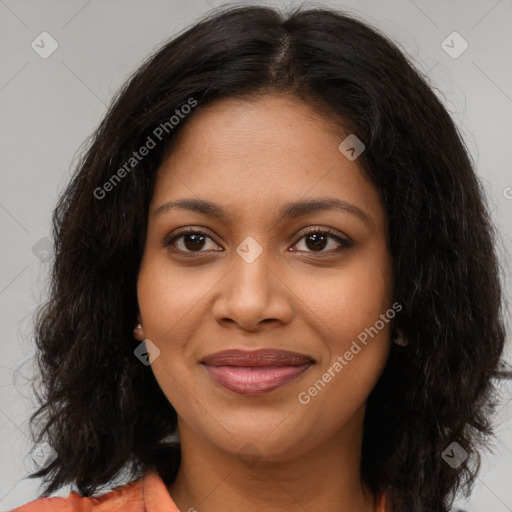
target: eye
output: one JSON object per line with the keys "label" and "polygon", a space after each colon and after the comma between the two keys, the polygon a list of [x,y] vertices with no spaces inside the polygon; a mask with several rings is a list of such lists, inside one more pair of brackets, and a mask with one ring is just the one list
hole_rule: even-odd
{"label": "eye", "polygon": [[[303,244],[306,248],[305,252],[322,253],[326,253],[339,252],[339,251],[352,246],[352,242],[348,239],[342,237],[338,234],[330,229],[326,228],[310,228],[307,233],[302,236],[296,244],[297,246],[300,241],[304,240]],[[331,245],[330,250],[323,250],[330,245]],[[301,252],[303,249],[299,249]]]}
{"label": "eye", "polygon": [[[206,232],[190,228],[172,236],[169,240],[164,242],[164,246],[170,246],[176,249],[176,251],[189,255],[194,256],[194,253],[208,252],[203,250],[208,240],[214,242],[213,240]],[[213,244],[213,250],[218,250],[214,248],[217,245],[214,243]]]}

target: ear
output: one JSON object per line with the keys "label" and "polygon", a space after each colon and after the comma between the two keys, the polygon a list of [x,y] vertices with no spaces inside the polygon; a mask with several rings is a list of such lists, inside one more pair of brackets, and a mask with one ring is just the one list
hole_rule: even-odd
{"label": "ear", "polygon": [[134,329],[133,328],[134,338],[139,341],[143,341],[145,338],[140,318],[140,314],[138,314],[137,317],[137,323]]}

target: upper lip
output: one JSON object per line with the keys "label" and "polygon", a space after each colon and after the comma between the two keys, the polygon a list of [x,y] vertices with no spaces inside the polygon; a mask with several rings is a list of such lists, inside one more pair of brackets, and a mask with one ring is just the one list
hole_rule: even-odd
{"label": "upper lip", "polygon": [[250,351],[238,349],[231,349],[214,353],[203,358],[200,362],[207,365],[214,366],[262,367],[267,366],[297,366],[315,362],[312,358],[303,354],[284,350],[270,349],[262,349]]}

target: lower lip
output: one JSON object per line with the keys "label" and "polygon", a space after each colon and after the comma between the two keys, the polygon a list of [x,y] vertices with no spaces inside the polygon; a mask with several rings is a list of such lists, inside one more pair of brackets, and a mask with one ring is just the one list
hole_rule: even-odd
{"label": "lower lip", "polygon": [[227,389],[241,395],[260,395],[271,391],[281,387],[295,380],[307,370],[313,363],[308,363],[303,365],[293,366],[242,367],[228,366],[213,366],[202,364],[214,382]]}

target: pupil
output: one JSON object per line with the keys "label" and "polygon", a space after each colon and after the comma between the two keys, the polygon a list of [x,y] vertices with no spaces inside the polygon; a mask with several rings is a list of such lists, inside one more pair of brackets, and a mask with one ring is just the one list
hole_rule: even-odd
{"label": "pupil", "polygon": [[[185,246],[186,246],[188,250],[192,250],[196,249],[201,248],[201,244],[204,243],[204,236],[203,236],[199,234],[189,234],[185,236]],[[192,243],[189,243],[190,240],[192,240]]]}
{"label": "pupil", "polygon": [[[326,236],[321,234],[312,234],[307,237],[306,242],[307,245],[309,249],[317,250],[319,249],[323,249],[325,246]],[[309,240],[314,240],[312,245],[309,244]]]}

